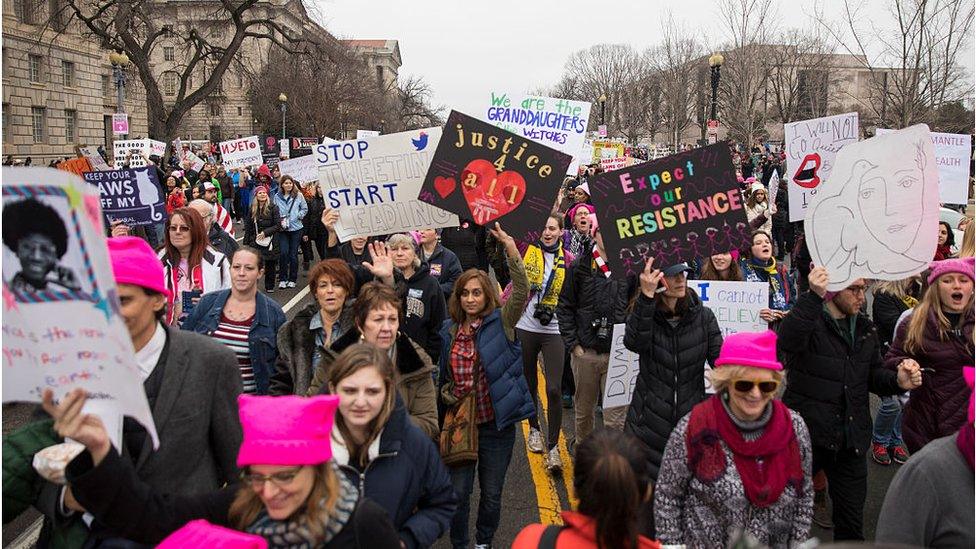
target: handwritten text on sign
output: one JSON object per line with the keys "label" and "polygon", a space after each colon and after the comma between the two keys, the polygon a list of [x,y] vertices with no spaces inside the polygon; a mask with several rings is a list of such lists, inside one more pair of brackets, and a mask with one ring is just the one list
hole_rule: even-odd
{"label": "handwritten text on sign", "polygon": [[639,356],[625,347],[623,342],[625,330],[625,324],[614,324],[611,342],[610,358],[607,372],[603,398],[603,405],[604,409],[630,405],[639,369]]}
{"label": "handwritten text on sign", "polygon": [[224,166],[228,169],[234,169],[252,166],[258,166],[263,163],[259,140],[257,136],[250,136],[250,137],[220,142],[220,148]]}
{"label": "handwritten text on sign", "polygon": [[858,112],[839,115],[784,124],[784,139],[786,147],[789,209],[791,222],[803,221],[812,196],[817,193],[821,184],[828,180],[838,151],[847,144],[857,142],[859,135]]}
{"label": "handwritten text on sign", "polygon": [[453,227],[459,224],[457,215],[419,200],[420,190],[441,136],[442,128],[433,128],[377,136],[364,140],[317,145],[313,157],[318,167],[319,182],[327,208],[338,209],[339,217],[335,230],[340,241],[346,241],[355,236],[368,236],[431,228]]}
{"label": "handwritten text on sign", "polygon": [[[940,202],[951,204],[966,204],[968,200],[969,182],[969,171],[972,152],[972,136],[967,134],[954,134],[934,132],[930,132],[933,145],[937,169],[938,169]],[[889,129],[878,129],[876,135],[880,136],[893,131]]]}

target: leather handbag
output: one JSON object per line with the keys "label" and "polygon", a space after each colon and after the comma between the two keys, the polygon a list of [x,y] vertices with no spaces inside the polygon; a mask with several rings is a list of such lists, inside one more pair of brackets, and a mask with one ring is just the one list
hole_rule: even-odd
{"label": "leather handbag", "polygon": [[476,392],[473,388],[447,410],[440,434],[439,446],[441,455],[444,462],[448,467],[455,467],[478,461],[478,434]]}

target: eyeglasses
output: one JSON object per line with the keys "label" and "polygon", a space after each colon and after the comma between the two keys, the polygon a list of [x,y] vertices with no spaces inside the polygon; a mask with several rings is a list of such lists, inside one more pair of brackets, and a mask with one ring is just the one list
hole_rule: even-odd
{"label": "eyeglasses", "polygon": [[171,225],[169,228],[169,232],[179,233],[190,232],[191,230],[190,226],[176,225]]}
{"label": "eyeglasses", "polygon": [[850,286],[845,289],[853,294],[865,294],[868,286],[862,285],[858,286]]}
{"label": "eyeglasses", "polygon": [[765,394],[773,393],[779,388],[779,382],[775,380],[766,380],[762,381],[738,379],[733,381],[732,386],[737,392],[748,393],[752,391],[753,387],[758,386],[760,391]]}
{"label": "eyeglasses", "polygon": [[241,473],[241,479],[255,491],[262,490],[266,482],[270,481],[276,488],[282,489],[287,487],[303,469],[299,467],[291,470],[282,471],[268,475],[261,475],[253,473]]}

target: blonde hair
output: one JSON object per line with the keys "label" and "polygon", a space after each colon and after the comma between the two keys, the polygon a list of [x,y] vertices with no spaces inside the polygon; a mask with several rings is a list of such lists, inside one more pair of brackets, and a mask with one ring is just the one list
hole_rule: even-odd
{"label": "blonde hair", "polygon": [[785,375],[783,371],[770,370],[756,367],[736,365],[727,365],[722,367],[713,368],[708,372],[709,378],[715,393],[721,393],[727,391],[734,380],[741,379],[748,379],[751,372],[758,370],[765,370],[770,371],[773,375],[773,379],[777,381],[780,385],[775,396],[777,397],[781,396],[785,388]]}
{"label": "blonde hair", "polygon": [[966,226],[963,236],[961,246],[959,250],[958,257],[961,258],[973,257],[976,253],[976,244],[974,244],[974,229],[976,229],[976,221],[970,221]]}
{"label": "blonde hair", "polygon": [[[324,539],[325,529],[334,515],[339,495],[339,481],[331,460],[320,464],[309,466],[313,468],[313,486],[303,506],[298,509],[291,518],[309,530],[316,540]],[[258,493],[245,483],[238,491],[227,514],[230,522],[238,531],[245,531],[257,518],[260,513],[265,510],[265,506]]]}
{"label": "blonde hair", "polygon": [[[918,305],[914,309],[908,321],[908,325],[904,339],[903,349],[909,353],[916,354],[924,350],[923,343],[928,324],[929,315],[935,315],[939,341],[947,341],[947,334],[952,328],[948,319],[943,311],[939,289],[938,279],[929,285]],[[962,314],[960,321],[964,322],[966,318],[972,318],[974,304],[972,295]]]}
{"label": "blonde hair", "polygon": [[903,299],[909,296],[909,290],[915,282],[916,278],[915,276],[897,280],[885,280],[874,282],[874,294],[883,293],[890,295],[899,299]]}

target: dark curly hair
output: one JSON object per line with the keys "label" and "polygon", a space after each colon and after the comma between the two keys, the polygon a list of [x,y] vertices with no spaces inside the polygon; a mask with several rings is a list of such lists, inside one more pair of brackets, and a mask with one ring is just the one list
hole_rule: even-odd
{"label": "dark curly hair", "polygon": [[52,207],[33,198],[4,205],[2,217],[3,224],[2,231],[2,240],[7,247],[16,253],[19,242],[22,238],[32,234],[41,234],[51,239],[55,246],[59,258],[63,257],[67,250],[68,242],[68,233],[65,225],[59,213]]}

